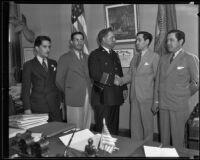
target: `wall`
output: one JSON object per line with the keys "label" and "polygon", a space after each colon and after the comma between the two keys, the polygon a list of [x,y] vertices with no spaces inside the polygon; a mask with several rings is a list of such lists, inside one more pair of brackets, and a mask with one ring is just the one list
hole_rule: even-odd
{"label": "wall", "polygon": [[[71,11],[71,4],[22,4],[20,6],[20,11],[26,16],[28,25],[34,31],[36,35],[43,34],[49,35],[52,40],[52,48],[51,52],[50,57],[56,60],[64,53],[68,50],[68,42],[70,37],[71,29],[70,31]],[[183,30],[186,34],[186,42],[184,46],[184,49],[198,55],[198,19],[197,15],[198,11],[198,5],[176,4],[178,28]],[[90,51],[91,51],[98,47],[96,42],[96,38],[98,33],[100,29],[104,28],[105,24],[104,17],[104,5],[100,4],[85,4],[85,11],[88,34],[89,47]],[[157,13],[157,4],[143,4],[139,6],[139,11],[138,13],[139,17],[139,23],[140,27],[139,30],[146,30],[154,35],[155,31],[155,25]],[[129,128],[129,116],[130,106],[127,98],[124,104],[121,108],[120,113],[120,128]],[[121,44],[116,46],[116,48],[133,48],[135,44]],[[22,47],[29,47],[34,45],[29,43],[28,43],[22,35]],[[192,108],[198,99],[197,94],[190,103],[191,105],[190,109],[192,110]],[[126,73],[128,69],[124,67],[123,72]],[[154,40],[153,40],[150,48],[154,49],[153,48]],[[155,132],[157,132],[157,127],[155,124]],[[156,123],[156,116],[155,121]]]}

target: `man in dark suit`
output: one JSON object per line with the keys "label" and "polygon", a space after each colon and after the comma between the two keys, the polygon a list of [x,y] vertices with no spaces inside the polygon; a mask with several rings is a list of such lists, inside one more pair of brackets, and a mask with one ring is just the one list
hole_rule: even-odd
{"label": "man in dark suit", "polygon": [[184,51],[182,47],[185,41],[185,35],[183,31],[177,30],[170,30],[167,35],[167,39],[166,43],[169,54],[163,55],[160,60],[157,77],[156,76],[155,89],[154,104],[151,110],[156,113],[159,105],[160,120],[161,140],[163,145],[170,145],[170,135],[172,139],[172,145],[176,147],[184,147],[184,132],[185,124],[190,115],[189,110],[189,98],[197,92],[199,87],[199,62],[198,58],[194,55],[185,51]]}
{"label": "man in dark suit", "polygon": [[120,60],[117,54],[113,49],[115,45],[115,36],[111,28],[107,28],[100,31],[98,35],[98,39],[100,44],[99,48],[91,52],[88,61],[89,70],[90,76],[93,81],[93,86],[91,96],[91,103],[94,108],[94,116],[96,129],[97,133],[102,131],[103,122],[103,118],[105,118],[108,128],[111,134],[118,134],[119,122],[119,107],[124,101],[127,96],[127,85],[122,86],[118,86],[114,85],[114,79],[115,75],[123,76],[122,68],[121,65]]}
{"label": "man in dark suit", "polygon": [[37,113],[48,113],[49,115],[49,121],[61,121],[61,117],[62,117],[60,109],[60,95],[59,91],[56,86],[55,82],[56,72],[56,68],[57,64],[56,61],[48,58],[51,46],[51,40],[49,37],[45,36],[38,36],[35,41],[34,43],[34,47],[36,52],[36,54],[34,58],[28,61],[23,65],[22,84],[22,98],[24,110],[25,115],[26,114]]}
{"label": "man in dark suit", "polygon": [[67,122],[74,123],[78,128],[82,129],[86,129],[86,128],[90,129],[91,121],[91,115],[92,111],[91,106],[89,102],[89,99],[91,91],[91,81],[89,76],[88,65],[88,55],[83,51],[84,43],[84,34],[81,32],[75,32],[71,34],[71,39],[70,43],[72,49],[68,52],[64,54],[59,58],[56,77],[56,84],[60,90],[64,93],[65,98],[65,102],[67,111],[66,116],[67,114]]}

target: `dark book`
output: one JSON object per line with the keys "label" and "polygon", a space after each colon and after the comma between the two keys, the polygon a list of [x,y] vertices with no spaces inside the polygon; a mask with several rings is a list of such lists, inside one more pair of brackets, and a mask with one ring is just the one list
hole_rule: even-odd
{"label": "dark book", "polygon": [[49,123],[35,127],[28,129],[33,133],[41,133],[46,136],[49,137],[55,136],[56,135],[60,133],[71,129],[76,127],[76,125],[71,123],[57,122],[49,122]]}

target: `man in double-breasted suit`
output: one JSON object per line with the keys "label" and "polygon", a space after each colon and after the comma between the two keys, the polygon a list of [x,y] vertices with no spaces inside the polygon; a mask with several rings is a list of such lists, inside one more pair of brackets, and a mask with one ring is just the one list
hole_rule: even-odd
{"label": "man in double-breasted suit", "polygon": [[184,147],[184,132],[185,124],[190,115],[189,110],[189,97],[196,93],[199,87],[199,61],[197,57],[183,50],[182,47],[185,41],[185,35],[183,31],[177,30],[170,30],[167,35],[167,43],[166,43],[169,54],[163,55],[160,60],[158,73],[156,80],[155,94],[154,99],[155,97],[154,105],[151,109],[155,112],[158,111],[159,106],[160,119],[161,139],[161,143],[164,145],[170,145],[170,135],[172,139],[172,145],[176,147]]}
{"label": "man in double-breasted suit", "polygon": [[120,60],[117,54],[113,49],[115,45],[115,36],[111,28],[107,28],[100,31],[98,35],[98,40],[100,44],[99,48],[91,52],[88,62],[90,76],[93,81],[93,86],[91,96],[91,103],[94,109],[95,128],[97,132],[101,132],[103,125],[103,119],[104,117],[109,131],[112,134],[118,134],[119,124],[119,109],[120,105],[124,102],[124,100],[127,96],[127,85],[121,86],[123,87],[114,85],[114,79],[115,75],[123,76],[122,68],[121,65]]}
{"label": "man in double-breasted suit", "polygon": [[153,38],[151,34],[145,31],[141,31],[137,33],[136,44],[136,53],[132,59],[128,73],[123,77],[119,78],[120,77],[116,77],[115,83],[123,84],[131,82],[130,94],[131,110],[130,118],[131,130],[131,138],[138,140],[143,140],[148,137],[150,137],[152,141],[153,139],[153,133],[154,125],[153,113],[151,112],[151,108],[153,104],[154,86],[157,69],[159,60],[159,56],[148,48],[151,43],[152,39]]}
{"label": "man in double-breasted suit", "polygon": [[60,97],[60,93],[56,86],[55,82],[56,72],[56,68],[57,64],[55,60],[49,59],[48,57],[50,50],[51,44],[51,40],[49,37],[45,36],[38,36],[35,41],[34,45],[36,53],[36,55],[33,59],[28,61],[23,65],[22,84],[22,98],[24,110],[25,115],[26,114],[37,113],[48,113],[49,115],[49,121],[62,121],[61,117],[60,104],[61,100]]}
{"label": "man in double-breasted suit", "polygon": [[82,128],[80,129],[90,128],[91,122],[91,109],[90,102],[91,82],[89,75],[88,68],[88,56],[87,54],[83,52],[84,42],[84,34],[81,32],[75,32],[71,34],[71,45],[72,49],[67,53],[62,55],[59,59],[57,68],[56,83],[58,87],[64,94],[65,98],[65,102],[67,109],[67,122],[74,123],[75,123],[77,127]]}

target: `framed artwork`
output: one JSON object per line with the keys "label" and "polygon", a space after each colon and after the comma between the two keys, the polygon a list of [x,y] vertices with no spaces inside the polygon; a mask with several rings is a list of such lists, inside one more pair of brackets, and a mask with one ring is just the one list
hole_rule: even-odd
{"label": "framed artwork", "polygon": [[33,58],[34,58],[34,48],[32,47],[24,47],[23,49],[24,55],[23,53],[24,58],[23,56],[24,60],[23,63],[24,61],[24,63],[29,60]]}
{"label": "framed artwork", "polygon": [[129,48],[131,49],[115,49],[115,52],[117,52],[119,56],[119,58],[121,62],[121,66],[124,67],[130,67],[130,63],[135,53],[133,48]]}
{"label": "framed artwork", "polygon": [[138,29],[138,22],[137,5],[131,4],[117,4],[113,5],[105,5],[105,11],[106,25],[107,29],[108,27],[112,27],[115,33],[116,42],[118,43],[123,42],[131,42],[136,40],[136,36]]}

